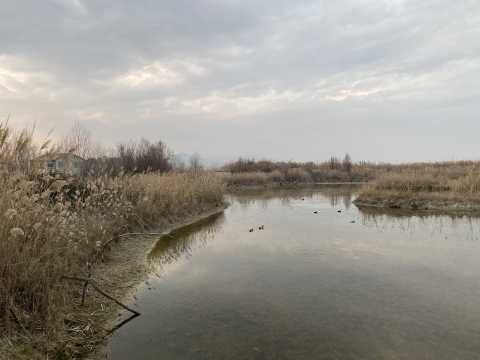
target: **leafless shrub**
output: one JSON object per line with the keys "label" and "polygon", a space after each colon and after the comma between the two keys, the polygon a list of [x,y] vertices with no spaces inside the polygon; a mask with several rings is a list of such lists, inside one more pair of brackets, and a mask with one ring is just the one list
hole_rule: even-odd
{"label": "leafless shrub", "polygon": [[69,132],[61,141],[59,145],[60,151],[68,153],[73,153],[85,159],[91,158],[97,155],[94,150],[95,146],[94,141],[93,143],[91,132],[86,128],[78,121],[73,124],[73,125]]}
{"label": "leafless shrub", "polygon": [[123,171],[128,174],[133,174],[153,172],[166,172],[172,170],[171,155],[165,144],[160,141],[152,143],[144,139],[137,143],[135,141],[128,144],[120,144],[118,147],[118,159]]}

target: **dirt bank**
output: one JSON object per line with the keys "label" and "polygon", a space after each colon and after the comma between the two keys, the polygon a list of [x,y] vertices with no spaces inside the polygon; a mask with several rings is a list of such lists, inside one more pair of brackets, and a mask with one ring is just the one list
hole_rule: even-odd
{"label": "dirt bank", "polygon": [[447,212],[480,212],[480,202],[473,199],[463,199],[457,198],[453,195],[441,194],[418,193],[416,194],[388,192],[378,192],[376,193],[360,194],[358,198],[354,200],[354,204],[359,207],[412,210],[424,211]]}

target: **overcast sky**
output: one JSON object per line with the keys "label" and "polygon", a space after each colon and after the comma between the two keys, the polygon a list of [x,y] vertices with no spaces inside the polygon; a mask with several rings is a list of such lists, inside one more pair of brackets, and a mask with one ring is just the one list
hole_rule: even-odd
{"label": "overcast sky", "polygon": [[132,138],[163,139],[174,151],[189,153],[199,152],[205,159],[226,160],[242,156],[290,160],[319,160],[349,152],[355,160],[390,161],[480,159],[480,0],[150,0],[17,0],[1,2],[0,11],[0,119],[11,114],[11,123],[19,126],[36,122],[41,134],[53,129],[58,137],[77,120],[92,130],[98,140],[110,145]]}

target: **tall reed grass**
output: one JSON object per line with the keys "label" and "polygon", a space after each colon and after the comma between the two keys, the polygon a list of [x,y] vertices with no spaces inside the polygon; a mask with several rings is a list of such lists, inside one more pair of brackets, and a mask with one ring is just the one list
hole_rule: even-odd
{"label": "tall reed grass", "polygon": [[[258,161],[245,159],[241,159],[226,165],[224,169],[227,175],[225,177],[227,185],[234,187],[239,186],[266,185],[274,183],[283,183],[294,182],[298,183],[319,182],[325,183],[330,182],[369,182],[379,179],[378,187],[381,181],[385,186],[403,187],[423,183],[423,187],[428,188],[427,182],[431,182],[431,186],[439,186],[439,182],[452,181],[463,178],[460,182],[466,181],[465,176],[473,172],[470,182],[480,167],[480,162],[472,161],[454,161],[427,163],[402,163],[398,164],[380,163],[374,163],[363,161],[353,163],[346,155],[346,159],[342,162],[333,156],[329,161],[316,163],[312,162],[276,162],[265,160]],[[454,187],[463,185],[451,182],[449,186]],[[406,182],[412,182],[407,186]]]}
{"label": "tall reed grass", "polygon": [[18,313],[32,329],[61,320],[61,309],[69,304],[69,294],[59,281],[63,275],[81,273],[86,270],[87,261],[109,240],[120,232],[134,228],[158,226],[221,204],[223,200],[223,182],[218,176],[207,172],[196,173],[172,173],[164,175],[147,174],[112,179],[106,178],[92,179],[88,181],[89,196],[84,200],[73,201],[59,198],[53,205],[49,201],[48,190],[44,193],[35,193],[35,183],[22,175],[0,177],[0,283],[0,324],[4,329],[12,325],[11,311]]}
{"label": "tall reed grass", "polygon": [[421,166],[413,166],[409,168],[401,168],[386,174],[364,187],[359,197],[360,201],[375,198],[382,198],[386,199],[390,198],[435,199],[439,200],[443,199],[454,200],[465,202],[480,200],[480,163],[474,162],[453,162],[449,163],[433,164]]}

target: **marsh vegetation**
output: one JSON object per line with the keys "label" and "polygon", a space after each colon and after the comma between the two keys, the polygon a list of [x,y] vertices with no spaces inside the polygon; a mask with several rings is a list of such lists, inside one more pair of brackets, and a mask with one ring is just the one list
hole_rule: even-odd
{"label": "marsh vegetation", "polygon": [[399,166],[392,171],[379,177],[371,183],[365,186],[356,201],[358,205],[378,207],[401,208],[417,210],[472,210],[476,211],[480,210],[480,162],[470,161],[460,161],[458,162],[445,162],[426,164],[414,164]]}
{"label": "marsh vegetation", "polygon": [[354,163],[348,153],[342,160],[336,157],[331,157],[328,161],[318,162],[281,162],[266,160],[240,159],[224,166],[226,185],[231,188],[281,186],[320,183],[341,183],[366,182],[372,180],[380,173],[386,171],[386,165],[381,165],[365,162]]}

